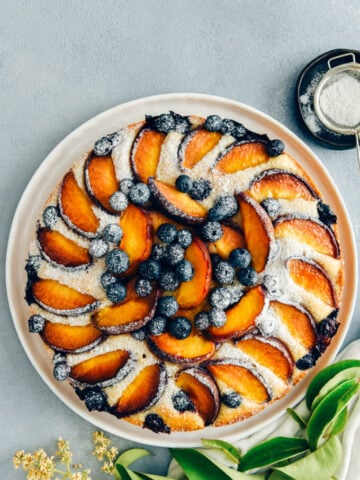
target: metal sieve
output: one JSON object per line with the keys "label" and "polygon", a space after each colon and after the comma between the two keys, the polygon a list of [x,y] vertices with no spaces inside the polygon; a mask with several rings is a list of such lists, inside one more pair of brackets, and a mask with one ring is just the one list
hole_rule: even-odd
{"label": "metal sieve", "polygon": [[[359,82],[360,86],[360,64],[356,62],[355,54],[351,53],[347,53],[333,57],[328,60],[328,72],[324,74],[315,91],[314,96],[314,110],[320,121],[330,130],[336,133],[344,135],[355,135],[356,146],[359,168],[360,168],[360,102],[354,97],[354,93],[351,90],[346,92],[347,99],[347,104],[351,105],[351,113],[354,113],[355,121],[342,121],[331,116],[331,112],[325,108],[321,101],[322,95],[324,95],[325,90],[333,85],[345,74]],[[332,65],[336,61],[342,60],[350,56],[352,61],[335,66]]]}

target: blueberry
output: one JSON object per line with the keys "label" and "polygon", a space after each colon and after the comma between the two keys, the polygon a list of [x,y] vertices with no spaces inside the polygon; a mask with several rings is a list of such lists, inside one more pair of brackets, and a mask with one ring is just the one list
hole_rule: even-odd
{"label": "blueberry", "polygon": [[140,206],[144,205],[149,201],[150,197],[150,191],[148,186],[144,183],[137,183],[137,184],[130,188],[128,196],[129,200],[136,205]]}
{"label": "blueberry", "polygon": [[336,317],[330,315],[330,316],[322,320],[317,326],[318,333],[323,337],[330,338],[332,338],[336,333],[339,327],[339,323],[337,322]]}
{"label": "blueberry", "polygon": [[179,390],[179,391],[175,393],[172,397],[172,402],[175,409],[180,412],[189,411],[191,411],[195,409],[194,405],[187,394],[184,390]]}
{"label": "blueberry", "polygon": [[100,238],[91,241],[89,247],[89,253],[92,257],[99,258],[105,256],[108,250],[108,245],[106,241]]}
{"label": "blueberry", "polygon": [[155,129],[160,132],[164,133],[168,133],[171,131],[175,130],[176,124],[176,122],[174,116],[170,113],[166,113],[168,114],[162,114],[157,117],[155,117],[154,122]]}
{"label": "blueberry", "polygon": [[285,147],[284,143],[280,140],[276,139],[269,142],[265,145],[266,153],[271,157],[275,157],[281,155],[284,151]]}
{"label": "blueberry", "polygon": [[240,123],[236,123],[236,124],[233,130],[233,136],[237,138],[235,139],[240,139],[244,137],[245,136],[247,131],[245,127]]}
{"label": "blueberry", "polygon": [[194,270],[192,265],[191,262],[190,262],[186,260],[182,260],[176,265],[175,272],[177,277],[180,282],[185,282],[189,281],[193,278],[194,274]]}
{"label": "blueberry", "polygon": [[190,321],[185,317],[180,316],[175,318],[174,318],[169,322],[168,329],[169,332],[174,338],[179,339],[183,339],[187,338],[190,334],[192,329],[192,325]]}
{"label": "blueberry", "polygon": [[146,415],[144,423],[144,428],[147,428],[156,433],[170,433],[170,430],[169,426],[165,424],[162,418],[158,415],[154,413],[150,413]]}
{"label": "blueberry", "polygon": [[142,278],[149,280],[156,280],[160,277],[161,267],[160,263],[156,260],[150,259],[141,263],[139,269],[139,273]]}
{"label": "blueberry", "polygon": [[166,332],[167,318],[162,316],[156,316],[150,321],[148,325],[149,333],[156,336]]}
{"label": "blueberry", "polygon": [[280,212],[281,206],[278,200],[277,200],[273,198],[266,198],[260,203],[262,207],[263,207],[270,217],[276,217],[279,212]]}
{"label": "blueberry", "polygon": [[175,225],[168,223],[164,223],[159,226],[159,227],[157,231],[158,238],[162,241],[166,243],[170,243],[174,241],[176,239],[177,235],[177,230],[175,226]]}
{"label": "blueberry", "polygon": [[146,326],[131,332],[131,336],[135,339],[139,341],[144,341],[147,336],[147,328]]}
{"label": "blueberry", "polygon": [[169,317],[175,314],[178,310],[178,304],[175,298],[171,296],[164,296],[159,298],[157,306],[157,312],[162,316]]}
{"label": "blueberry", "polygon": [[31,333],[39,333],[43,330],[45,323],[45,318],[40,315],[33,315],[29,318],[28,323],[28,331]]}
{"label": "blueberry", "polygon": [[166,291],[174,291],[179,285],[179,281],[176,276],[175,272],[174,272],[170,270],[165,270],[160,276],[158,281],[160,288]]}
{"label": "blueberry", "polygon": [[329,205],[326,204],[321,201],[319,201],[317,205],[317,209],[320,221],[329,226],[329,225],[336,224],[337,220],[337,216],[333,213]]}
{"label": "blueberry", "polygon": [[54,364],[53,373],[54,378],[58,381],[62,381],[66,380],[69,376],[70,372],[70,367],[67,363],[63,361],[60,361]]}
{"label": "blueberry", "polygon": [[183,134],[187,133],[190,129],[191,128],[191,124],[189,118],[186,116],[182,116],[174,112],[170,112],[173,114],[175,121],[175,128],[176,132]]}
{"label": "blueberry", "polygon": [[227,319],[226,315],[224,311],[218,308],[212,308],[209,313],[209,317],[210,325],[214,326],[215,327],[221,327],[225,324]]}
{"label": "blueberry", "polygon": [[120,143],[121,139],[121,131],[116,131],[112,133],[107,135],[107,138],[111,141],[112,145],[112,148],[114,148]]}
{"label": "blueberry", "polygon": [[58,220],[59,218],[59,212],[57,207],[53,206],[49,206],[45,208],[45,209],[42,216],[44,225],[49,228],[53,228]]}
{"label": "blueberry", "polygon": [[202,226],[201,231],[202,238],[206,241],[210,242],[214,242],[220,239],[223,235],[223,229],[221,223],[213,221],[208,221]]}
{"label": "blueberry", "polygon": [[120,281],[111,284],[106,287],[106,294],[108,298],[111,302],[116,303],[122,302],[125,298],[127,293],[126,288]]}
{"label": "blueberry", "polygon": [[124,272],[128,269],[130,265],[130,261],[128,256],[126,252],[122,250],[118,249],[114,249],[106,254],[105,260],[106,266],[109,271],[114,274],[119,274]]}
{"label": "blueberry", "polygon": [[30,255],[27,260],[26,262],[25,269],[28,273],[29,271],[31,272],[35,271],[36,273],[40,268],[42,259],[40,255]]}
{"label": "blueberry", "polygon": [[106,396],[104,392],[98,388],[94,387],[95,388],[86,388],[82,395],[85,401],[85,404],[89,411],[93,411],[94,410],[99,411],[103,411],[107,409],[107,403]]}
{"label": "blueberry", "polygon": [[222,310],[224,310],[230,306],[232,298],[231,294],[228,288],[220,287],[218,287],[211,291],[211,292],[209,296],[209,302],[213,307],[218,308]]}
{"label": "blueberry", "polygon": [[173,243],[168,246],[167,251],[166,258],[167,262],[171,265],[175,265],[177,264],[184,259],[185,251],[183,247],[177,243]]}
{"label": "blueberry", "polygon": [[258,276],[255,270],[251,267],[246,267],[248,268],[241,269],[239,270],[238,275],[238,279],[243,285],[247,286],[251,286],[256,284],[258,280]]}
{"label": "blueberry", "polygon": [[210,181],[202,179],[194,180],[192,188],[189,192],[190,197],[195,200],[203,200],[209,196],[212,190],[212,187]]}
{"label": "blueberry", "polygon": [[214,203],[214,207],[213,207],[217,212],[221,212],[222,214],[222,219],[226,218],[231,217],[237,213],[238,209],[238,204],[234,196],[230,195],[225,195],[217,198]]}
{"label": "blueberry", "polygon": [[210,326],[210,321],[208,312],[202,311],[195,315],[194,322],[195,327],[199,330],[204,330]]}
{"label": "blueberry", "polygon": [[128,200],[126,196],[123,192],[119,191],[117,191],[110,196],[109,203],[110,207],[115,211],[118,212],[122,211],[126,209],[128,205]]}
{"label": "blueberry", "polygon": [[103,288],[105,289],[112,284],[116,283],[119,280],[109,272],[104,272],[101,276],[101,277],[100,281]]}
{"label": "blueberry", "polygon": [[206,129],[211,132],[215,132],[220,131],[220,130],[222,126],[222,118],[217,115],[211,115],[207,117],[204,125],[205,129]]}
{"label": "blueberry", "polygon": [[220,129],[221,133],[225,134],[226,135],[233,135],[236,126],[236,122],[234,120],[230,119],[224,119],[223,118],[221,127]]}
{"label": "blueberry", "polygon": [[151,294],[153,290],[153,287],[151,283],[148,279],[141,278],[137,280],[135,284],[135,290],[139,297],[145,297]]}
{"label": "blueberry", "polygon": [[311,368],[315,365],[316,361],[311,353],[308,353],[301,358],[296,361],[296,367],[300,370],[306,370]]}
{"label": "blueberry", "polygon": [[251,256],[248,250],[244,248],[235,248],[237,249],[232,250],[229,256],[229,263],[235,268],[246,268],[250,265],[251,261]]}
{"label": "blueberry", "polygon": [[217,282],[222,285],[228,284],[233,282],[232,281],[234,280],[235,272],[234,268],[228,263],[225,261],[221,260],[214,268],[214,277]]}
{"label": "blueberry", "polygon": [[128,195],[130,190],[134,185],[134,181],[132,179],[128,178],[125,178],[120,181],[120,191],[126,195]]}
{"label": "blueberry", "polygon": [[221,261],[222,261],[222,258],[217,254],[211,254],[210,257],[213,268],[214,267]]}
{"label": "blueberry", "polygon": [[113,146],[111,139],[106,136],[104,136],[96,141],[94,145],[94,154],[97,156],[105,156],[109,154],[112,150]]}
{"label": "blueberry", "polygon": [[162,245],[162,244],[157,243],[153,245],[151,255],[151,259],[159,261],[165,258],[167,252],[167,248],[166,245]]}
{"label": "blueberry", "polygon": [[208,214],[208,220],[214,222],[220,222],[222,219],[223,221],[223,214],[220,209],[218,209],[214,207],[213,207],[209,209]]}
{"label": "blueberry", "polygon": [[187,175],[183,174],[176,178],[175,185],[176,187],[180,192],[187,193],[191,190],[193,186],[193,182],[191,178]]}
{"label": "blueberry", "polygon": [[239,393],[235,391],[230,391],[232,392],[224,393],[221,397],[221,399],[224,404],[225,405],[230,408],[236,408],[240,406],[242,402],[242,398]]}
{"label": "blueberry", "polygon": [[185,229],[178,231],[177,236],[177,242],[184,248],[186,248],[190,246],[192,242],[192,235],[190,231]]}
{"label": "blueberry", "polygon": [[59,362],[66,362],[66,355],[64,353],[60,352],[55,352],[53,356],[53,363],[55,364]]}
{"label": "blueberry", "polygon": [[123,231],[119,224],[112,223],[114,224],[109,224],[104,228],[103,233],[103,237],[107,242],[114,243],[119,243],[122,238],[123,235]]}
{"label": "blueberry", "polygon": [[242,297],[244,293],[243,289],[239,286],[231,286],[227,288],[230,294],[231,299],[230,301],[230,305],[237,304]]}

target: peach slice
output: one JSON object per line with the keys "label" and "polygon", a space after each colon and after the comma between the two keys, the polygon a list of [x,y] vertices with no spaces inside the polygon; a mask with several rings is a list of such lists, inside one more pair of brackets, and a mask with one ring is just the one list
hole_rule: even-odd
{"label": "peach slice", "polygon": [[137,269],[140,263],[149,258],[153,242],[152,227],[151,217],[146,211],[130,203],[127,208],[123,213],[120,219],[120,225],[124,232],[119,247],[127,253],[130,261],[130,265],[127,271],[122,274],[122,276],[128,276],[134,273]]}
{"label": "peach slice", "polygon": [[302,345],[305,349],[309,350],[316,345],[317,338],[315,322],[309,312],[302,308],[301,309],[293,305],[282,303],[278,301],[270,301],[270,307],[275,314],[285,326],[289,332],[292,338],[293,338]]}
{"label": "peach slice", "polygon": [[127,375],[133,366],[133,362],[131,362],[129,352],[125,350],[116,350],[94,356],[75,365],[71,368],[70,375],[71,379],[77,384],[90,385],[97,385],[100,387],[107,387],[112,385],[119,381]]}
{"label": "peach slice", "polygon": [[105,307],[96,312],[92,317],[93,324],[98,328],[103,331],[110,334],[121,334],[130,332],[138,329],[142,327],[151,320],[155,312],[158,295],[158,290],[154,290],[148,297],[135,297],[134,299],[132,294],[128,295],[124,302],[114,305]]}
{"label": "peach slice", "polygon": [[130,415],[149,408],[155,404],[160,398],[166,385],[167,379],[166,371],[164,367],[161,363],[156,363],[144,367],[131,383],[125,388],[115,407],[114,412],[118,417],[122,417]]}
{"label": "peach slice", "polygon": [[245,243],[244,238],[242,234],[239,230],[229,226],[223,224],[222,227],[223,231],[223,235],[218,241],[212,242],[208,244],[208,249],[210,253],[215,253],[219,255],[222,259],[227,260],[232,250],[245,247]]}
{"label": "peach slice", "polygon": [[160,157],[162,145],[166,136],[164,133],[158,132],[144,127],[139,133],[132,148],[131,161],[132,168],[136,177],[142,182],[147,183],[149,178],[156,176],[157,167]]}
{"label": "peach slice", "polygon": [[162,359],[170,361],[174,363],[197,363],[207,360],[212,357],[215,352],[216,347],[214,342],[204,338],[200,332],[191,331],[193,332],[185,339],[176,339],[167,332],[157,336],[150,336],[148,339],[148,343],[151,350]]}
{"label": "peach slice", "polygon": [[81,353],[91,349],[103,340],[104,337],[101,331],[96,328],[91,324],[83,326],[75,326],[59,323],[53,323],[46,320],[41,336],[45,343],[46,343],[55,350],[66,353]]}
{"label": "peach slice", "polygon": [[266,385],[260,374],[256,371],[254,367],[233,359],[226,359],[222,360],[216,361],[210,363],[206,366],[207,370],[212,374],[215,379],[224,383],[237,392],[243,397],[255,403],[261,404],[270,400],[272,395],[271,391]]}
{"label": "peach slice", "polygon": [[88,238],[93,238],[97,235],[97,231],[99,227],[99,221],[92,209],[92,204],[86,193],[79,186],[72,171],[69,171],[64,177],[60,189],[58,201],[60,214],[67,225],[78,233]]}
{"label": "peach slice", "polygon": [[39,248],[44,258],[51,263],[68,268],[87,267],[91,262],[91,258],[87,249],[79,245],[72,240],[66,237],[59,232],[48,228],[40,228],[37,233],[37,239]]}
{"label": "peach slice", "polygon": [[340,253],[338,244],[334,234],[328,226],[309,218],[305,218],[295,217],[291,215],[286,215],[277,218],[274,224],[274,232],[276,238],[289,238],[308,245],[319,252],[323,254],[338,258]]}
{"label": "peach slice", "polygon": [[209,290],[210,286],[212,271],[212,266],[209,253],[205,245],[198,237],[194,237],[192,244],[187,249],[185,255],[185,259],[189,261],[192,265],[194,270],[194,276],[189,282],[182,282],[180,286],[174,294],[180,309],[189,309],[199,306],[204,300]]}
{"label": "peach slice", "polygon": [[214,421],[218,414],[220,406],[220,395],[216,384],[207,371],[194,367],[189,367],[177,373],[175,382],[178,387],[187,393],[187,394],[194,405],[196,411],[204,421],[205,427]]}
{"label": "peach slice", "polygon": [[268,161],[270,157],[267,155],[264,144],[256,141],[245,140],[245,141],[235,143],[226,148],[224,152],[219,157],[215,169],[226,174],[231,174],[252,167],[259,165]]}
{"label": "peach slice", "polygon": [[330,279],[324,269],[314,262],[300,258],[290,258],[286,264],[290,274],[291,279],[299,286],[313,295],[317,296],[320,300],[334,308],[338,306],[335,292]]}
{"label": "peach slice", "polygon": [[190,224],[198,224],[205,221],[207,213],[207,209],[201,204],[195,200],[192,199],[188,194],[180,192],[174,187],[165,183],[150,177],[148,181],[148,185],[159,207],[165,211],[169,215],[177,220]]}
{"label": "peach slice", "polygon": [[180,166],[184,168],[191,169],[208,153],[217,145],[222,136],[219,132],[211,132],[200,127],[193,130],[185,136],[179,148],[179,154]]}
{"label": "peach slice", "polygon": [[100,157],[90,154],[86,161],[84,173],[85,175],[85,182],[87,190],[91,198],[102,208],[111,213],[115,213],[109,203],[110,198],[118,189],[118,182],[116,178],[114,165],[111,156]]}
{"label": "peach slice", "polygon": [[318,198],[318,196],[309,184],[301,177],[294,173],[276,169],[270,169],[262,172],[254,178],[250,186],[249,194],[259,203],[266,198],[271,198],[288,200],[301,199],[310,201]]}
{"label": "peach slice", "polygon": [[265,268],[270,252],[271,243],[274,239],[274,229],[270,218],[264,209],[254,200],[243,192],[238,195],[238,200],[246,245],[252,257],[252,264],[254,269],[258,272],[262,272]]}
{"label": "peach slice", "polygon": [[91,295],[82,293],[74,289],[55,280],[49,279],[40,279],[32,283],[31,290],[34,301],[40,306],[46,310],[52,313],[65,316],[75,316],[88,313],[98,308],[99,302]]}
{"label": "peach slice", "polygon": [[216,342],[224,342],[233,338],[238,338],[256,328],[255,320],[263,310],[265,305],[265,294],[263,289],[260,285],[249,289],[235,306],[226,311],[226,317],[227,319],[225,325],[221,327],[216,327],[212,326],[208,328],[206,332],[210,339],[214,340]]}
{"label": "peach slice", "polygon": [[244,337],[235,344],[242,351],[254,359],[259,364],[267,368],[280,378],[285,382],[289,381],[293,372],[294,362],[287,348],[280,340],[269,337],[266,338],[259,335],[249,335]]}

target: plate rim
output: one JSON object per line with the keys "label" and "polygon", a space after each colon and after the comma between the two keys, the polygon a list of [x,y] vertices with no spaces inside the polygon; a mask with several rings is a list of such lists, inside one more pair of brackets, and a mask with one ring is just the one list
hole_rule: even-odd
{"label": "plate rim", "polygon": [[[229,441],[235,441],[253,434],[257,429],[271,423],[285,412],[285,407],[292,406],[300,400],[312,378],[319,370],[332,361],[340,348],[350,325],[356,299],[357,277],[356,273],[357,257],[355,238],[346,206],[334,182],[317,156],[294,132],[271,116],[243,103],[223,97],[199,93],[169,93],[138,98],[113,107],[92,117],[72,131],[54,147],[35,170],[20,198],[15,211],[8,238],[6,254],[6,288],[9,307],[13,323],[21,344],[34,368],[46,384],[65,405],[91,424],[112,434],[143,444],[163,447],[200,446],[202,438],[220,437]],[[268,407],[262,412],[242,422],[223,427],[208,427],[204,429],[190,432],[173,432],[169,435],[157,434],[120,420],[113,421],[114,425],[120,425],[120,428],[114,428],[103,419],[100,412],[88,412],[84,404],[76,398],[67,399],[75,395],[71,386],[64,383],[60,384],[49,376],[49,371],[44,371],[30,346],[30,338],[26,338],[21,327],[16,303],[14,282],[17,276],[10,269],[23,208],[27,199],[41,177],[45,174],[61,151],[88,130],[102,124],[105,119],[115,117],[122,111],[134,111],[138,108],[147,105],[156,110],[158,104],[169,104],[169,111],[172,103],[180,101],[186,103],[187,114],[196,114],[192,109],[194,104],[206,104],[214,110],[234,109],[239,115],[248,115],[255,118],[255,122],[270,123],[272,129],[281,131],[282,138],[287,137],[299,149],[304,153],[310,163],[314,162],[313,168],[317,170],[317,176],[326,182],[336,197],[337,212],[341,212],[339,235],[344,235],[347,243],[346,252],[343,247],[344,258],[352,258],[353,265],[343,266],[348,269],[342,300],[346,305],[346,310],[343,314],[346,320],[345,325],[340,327],[339,331],[332,344],[315,368],[284,397]],[[129,123],[125,120],[121,121],[121,114],[117,120],[118,128]],[[270,408],[270,418],[266,418],[268,412]],[[249,425],[246,429],[240,427],[245,425]],[[69,167],[74,162],[72,158]],[[147,112],[143,109],[143,115]],[[47,200],[43,198],[42,203]]]}

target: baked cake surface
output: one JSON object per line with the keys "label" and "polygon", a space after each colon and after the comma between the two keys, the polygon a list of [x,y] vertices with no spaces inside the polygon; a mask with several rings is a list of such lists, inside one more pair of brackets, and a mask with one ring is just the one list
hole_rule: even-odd
{"label": "baked cake surface", "polygon": [[250,131],[242,124],[213,115],[206,118],[183,116],[170,112],[131,125],[98,140],[92,150],[76,161],[59,183],[46,203],[37,223],[26,266],[28,277],[26,296],[29,307],[29,332],[40,334],[52,357],[55,379],[69,381],[89,410],[107,411],[114,416],[157,432],[188,431],[233,423],[253,415],[289,392],[325,351],[338,327],[337,319],[343,284],[343,266],[335,216],[310,177],[298,163],[286,153],[283,141]]}

